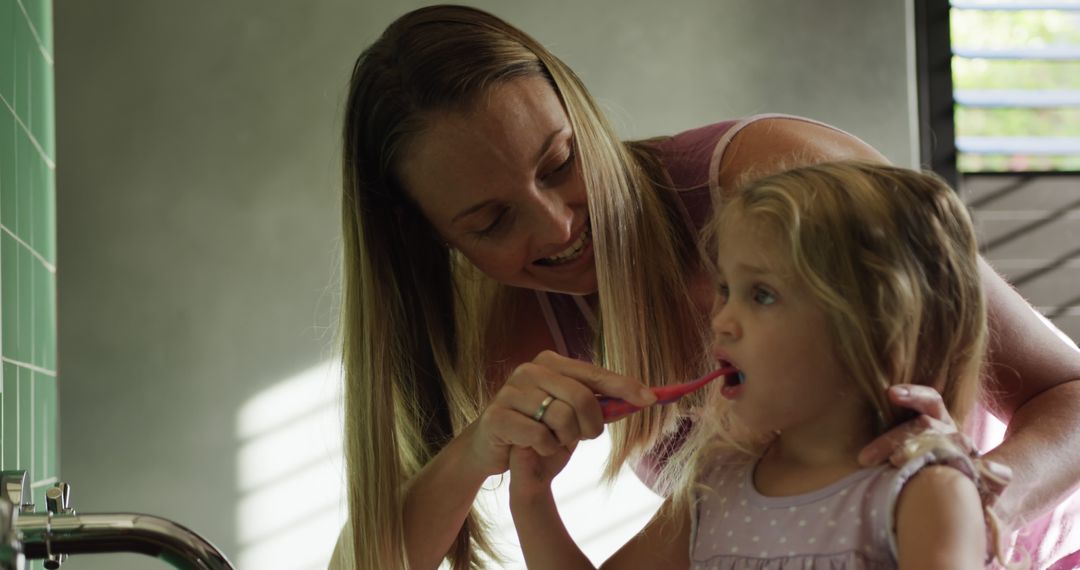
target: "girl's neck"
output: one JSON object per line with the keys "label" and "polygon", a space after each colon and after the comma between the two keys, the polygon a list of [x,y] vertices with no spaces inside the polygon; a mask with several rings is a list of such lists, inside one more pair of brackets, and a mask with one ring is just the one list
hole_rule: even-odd
{"label": "girl's neck", "polygon": [[768,496],[787,496],[808,493],[825,487],[861,469],[857,459],[860,450],[873,439],[873,430],[857,421],[846,429],[825,435],[821,432],[789,430],[785,433],[779,433],[770,443],[755,467],[754,484],[759,493]]}

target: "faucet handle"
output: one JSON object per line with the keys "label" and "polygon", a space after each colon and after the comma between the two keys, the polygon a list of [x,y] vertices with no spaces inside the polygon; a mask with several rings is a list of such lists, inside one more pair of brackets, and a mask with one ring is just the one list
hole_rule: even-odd
{"label": "faucet handle", "polygon": [[[71,488],[69,484],[65,482],[59,482],[45,491],[46,500],[46,507],[50,515],[73,515],[74,511],[71,506]],[[48,570],[54,570],[59,569],[66,558],[66,554],[56,554],[50,553],[43,563],[44,568]]]}
{"label": "faucet handle", "polygon": [[22,551],[22,546],[15,523],[18,517],[18,511],[15,505],[9,500],[6,492],[0,494],[0,570],[25,570],[25,557]]}
{"label": "faucet handle", "polygon": [[47,489],[45,494],[46,498],[46,506],[48,511],[53,514],[73,514],[74,510],[71,504],[71,488],[69,484],[65,482],[58,482],[54,486]]}
{"label": "faucet handle", "polygon": [[31,486],[29,482],[28,473],[24,470],[7,470],[0,472],[0,493],[21,513],[31,513],[35,510],[32,501]]}

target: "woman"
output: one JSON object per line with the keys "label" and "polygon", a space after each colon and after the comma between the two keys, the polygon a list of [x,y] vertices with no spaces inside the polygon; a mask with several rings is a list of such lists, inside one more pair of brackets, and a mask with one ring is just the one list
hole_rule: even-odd
{"label": "woman", "polygon": [[[489,551],[481,521],[469,513],[477,491],[487,476],[505,472],[511,446],[531,447],[545,457],[601,432],[602,422],[596,392],[648,404],[643,386],[687,380],[704,370],[703,332],[713,295],[699,263],[696,231],[711,209],[711,194],[787,166],[840,159],[885,160],[879,153],[853,136],[811,121],[774,116],[717,124],[662,140],[621,143],[575,75],[533,39],[491,15],[468,7],[431,7],[401,16],[359,59],[353,73],[344,129],[344,288],[342,316],[350,519],[338,547],[347,568],[434,568],[447,556],[458,569],[476,563],[475,550]],[[1010,422],[1009,438],[989,456],[1017,473],[996,507],[1008,521],[1032,516],[1057,503],[1077,479],[1078,461],[1066,453],[1080,428],[1080,360],[984,262],[982,268],[990,311],[996,412]],[[633,457],[646,479],[657,470],[655,455],[643,453],[673,427],[677,409],[649,409],[612,426],[611,472]],[[901,404],[925,415],[914,424],[947,428],[952,424],[936,393],[916,390]],[[866,461],[884,460],[894,438],[884,437],[864,451]],[[1042,415],[1059,421],[1034,423]]]}

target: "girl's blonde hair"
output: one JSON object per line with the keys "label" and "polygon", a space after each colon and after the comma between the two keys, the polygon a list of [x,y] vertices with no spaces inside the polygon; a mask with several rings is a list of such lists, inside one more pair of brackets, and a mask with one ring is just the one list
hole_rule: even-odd
{"label": "girl's blonde hair", "polygon": [[[787,268],[793,278],[805,283],[826,314],[828,331],[846,376],[857,386],[877,420],[875,436],[913,417],[914,412],[892,405],[885,394],[890,386],[903,383],[930,386],[940,393],[951,416],[961,425],[979,396],[988,333],[975,234],[966,207],[952,189],[936,175],[884,165],[859,162],[835,162],[797,168],[759,179],[735,192],[717,198],[716,211],[706,231],[706,244],[713,260],[725,226],[736,221],[759,228],[776,240],[779,267]],[[759,451],[758,443],[739,438],[734,419],[724,412],[724,400],[713,395],[704,407],[691,436],[669,464],[666,476],[677,481],[679,503],[687,508],[695,491],[692,480],[716,453]],[[943,437],[924,443],[966,453]],[[997,523],[987,506],[985,512],[993,529]]]}
{"label": "girl's blonde hair", "polygon": [[[464,258],[448,249],[402,188],[396,169],[409,143],[440,113],[469,111],[493,86],[525,76],[545,77],[562,102],[571,123],[589,201],[602,324],[595,347],[599,364],[650,383],[689,378],[701,371],[703,317],[693,309],[684,280],[698,260],[694,239],[677,214],[676,195],[653,188],[662,176],[646,145],[621,143],[578,78],[569,68],[523,32],[480,10],[456,6],[435,6],[410,12],[392,23],[355,63],[346,109],[343,155],[343,284],[341,326],[344,369],[345,441],[352,548],[357,568],[406,568],[402,514],[405,484],[452,438],[478,417],[490,395],[486,379],[494,367],[485,357],[492,340],[513,334],[504,330],[509,289],[486,278]],[[609,473],[655,438],[667,421],[667,410],[639,414],[614,428]],[[478,567],[477,549],[498,558],[484,534],[481,518],[471,512],[448,555],[454,568]]]}

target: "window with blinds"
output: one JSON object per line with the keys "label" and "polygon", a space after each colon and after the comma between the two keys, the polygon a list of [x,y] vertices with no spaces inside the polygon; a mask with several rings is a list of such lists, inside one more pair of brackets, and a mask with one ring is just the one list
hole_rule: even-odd
{"label": "window with blinds", "polygon": [[957,166],[960,172],[1040,172],[1063,171],[1080,172],[1080,0],[1045,2],[1007,2],[987,0],[951,1],[951,35]]}

